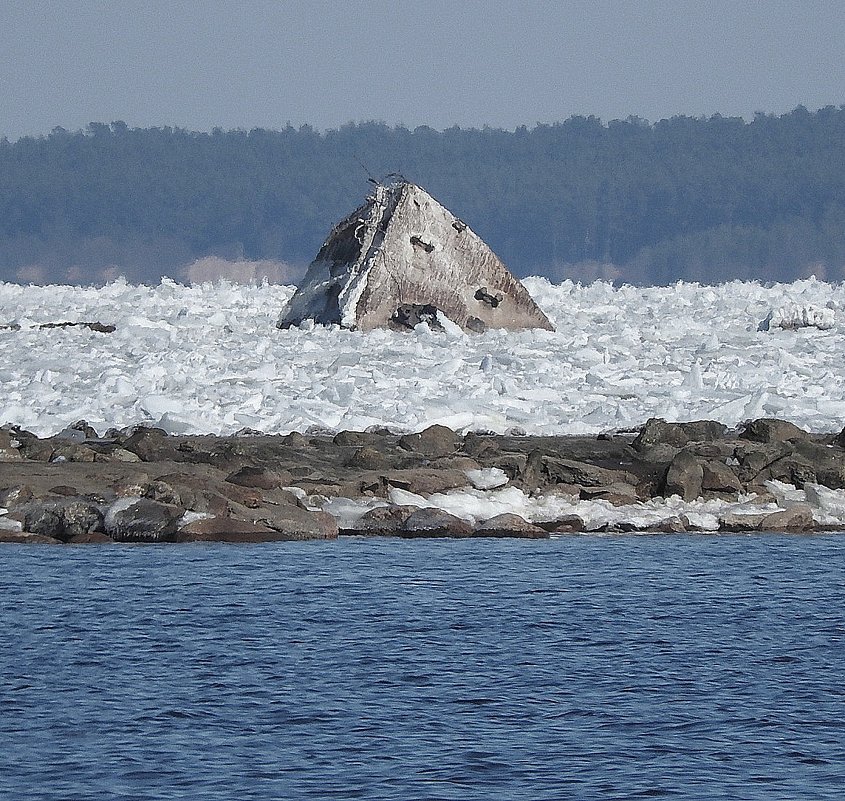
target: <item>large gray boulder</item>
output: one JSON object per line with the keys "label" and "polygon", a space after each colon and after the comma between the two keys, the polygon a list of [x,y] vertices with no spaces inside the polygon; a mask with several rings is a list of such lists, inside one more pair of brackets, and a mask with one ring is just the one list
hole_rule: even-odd
{"label": "large gray boulder", "polygon": [[702,485],[704,477],[704,469],[695,456],[682,449],[675,457],[668,468],[664,483],[662,494],[666,497],[677,495],[684,500],[696,500],[702,493]]}
{"label": "large gray boulder", "polygon": [[182,508],[160,503],[146,498],[127,497],[115,501],[106,512],[104,521],[106,534],[117,542],[165,542],[173,539],[178,527],[178,522],[185,512]]}
{"label": "large gray boulder", "polygon": [[276,539],[294,540],[335,539],[338,535],[338,527],[334,518],[326,512],[306,510],[292,504],[280,504],[273,506],[267,506],[253,511],[252,518],[255,523],[269,528],[278,533]]}
{"label": "large gray boulder", "polygon": [[549,532],[527,521],[520,516],[512,513],[502,513],[475,526],[474,536],[488,538],[507,538],[540,539],[549,538]]}
{"label": "large gray boulder", "polygon": [[808,432],[787,421],[771,418],[761,418],[748,423],[739,438],[762,443],[772,443],[799,440],[807,440],[809,436]]}
{"label": "large gray boulder", "polygon": [[447,427],[440,425],[433,425],[417,433],[403,435],[398,441],[399,446],[414,453],[418,453],[428,458],[436,458],[448,456],[456,451],[461,446],[461,438],[453,431]]}
{"label": "large gray boulder", "polygon": [[449,513],[437,508],[419,508],[408,516],[399,532],[399,536],[407,538],[432,537],[468,537],[473,535],[473,528],[471,524]]}
{"label": "large gray boulder", "polygon": [[263,525],[230,517],[213,517],[194,521],[180,528],[175,536],[175,542],[217,542],[250,543],[270,542],[289,539],[285,534]]}

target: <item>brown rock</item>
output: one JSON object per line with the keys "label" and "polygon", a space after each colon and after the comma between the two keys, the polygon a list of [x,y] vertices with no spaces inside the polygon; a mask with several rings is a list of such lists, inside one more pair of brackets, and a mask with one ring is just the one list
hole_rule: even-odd
{"label": "brown rock", "polygon": [[832,489],[841,489],[845,488],[845,465],[839,464],[822,463],[814,465],[814,470],[816,477],[816,482]]}
{"label": "brown rock", "polygon": [[281,438],[282,444],[288,447],[299,449],[308,448],[310,445],[310,440],[302,434],[298,432],[291,432]]}
{"label": "brown rock", "polygon": [[129,477],[117,481],[113,486],[114,491],[118,497],[142,497],[149,486],[149,475],[145,473],[135,473]]}
{"label": "brown rock", "polygon": [[[792,448],[787,444],[779,442],[766,444],[750,442],[736,446],[735,455],[740,464],[737,473],[738,477],[744,485],[752,484],[762,472],[772,464],[792,452]],[[767,477],[762,477],[758,484]]]}
{"label": "brown rock", "polygon": [[385,486],[403,489],[416,494],[424,496],[470,485],[469,479],[463,471],[454,469],[438,470],[420,468],[418,469],[394,470],[383,474],[380,478]]}
{"label": "brown rock", "polygon": [[49,488],[49,492],[53,495],[70,496],[70,497],[80,495],[79,491],[74,487],[66,485],[57,485]]}
{"label": "brown rock", "polygon": [[23,457],[18,449],[20,443],[7,429],[0,429],[0,461],[4,462],[17,461],[22,461]]}
{"label": "brown rock", "polygon": [[461,445],[460,437],[450,429],[441,425],[432,425],[421,432],[400,437],[399,442],[400,447],[431,458],[443,457],[454,453]]}
{"label": "brown rock", "polygon": [[[334,483],[315,482],[307,481],[300,481],[293,485],[306,492],[305,507],[309,504],[314,505],[311,500],[332,497],[358,497],[359,493],[355,487],[352,495],[347,495],[350,485],[342,485]],[[303,502],[297,499],[297,504],[303,507]]]}
{"label": "brown rock", "polygon": [[735,440],[724,439],[719,441],[691,442],[683,449],[698,457],[710,460],[718,460],[723,462],[729,458],[734,457],[736,446]]}
{"label": "brown rock", "polygon": [[742,492],[743,487],[737,476],[726,463],[715,461],[704,461],[702,465],[702,490],[714,493],[736,494]]}
{"label": "brown rock", "polygon": [[669,423],[661,418],[649,418],[631,445],[635,450],[641,451],[656,445],[667,445],[677,448],[683,447],[688,442],[689,438],[682,425],[677,423]]}
{"label": "brown rock", "polygon": [[546,457],[543,461],[544,471],[554,483],[575,484],[584,487],[604,487],[615,484],[628,484],[633,486],[637,485],[637,477],[627,471],[607,469],[590,463],[550,457]]}
{"label": "brown rock", "polygon": [[719,530],[727,532],[742,532],[758,530],[762,521],[769,515],[766,513],[758,513],[744,514],[732,512],[728,512],[720,517],[719,522]]}
{"label": "brown rock", "polygon": [[727,431],[727,427],[723,424],[716,421],[706,420],[680,423],[681,428],[687,437],[689,442],[714,442],[719,440],[724,437]]}
{"label": "brown rock", "polygon": [[809,438],[808,432],[786,421],[768,418],[763,418],[748,423],[744,431],[740,434],[740,438],[762,443],[784,442],[791,440],[805,440]]}
{"label": "brown rock", "polygon": [[221,484],[217,487],[218,493],[233,501],[249,508],[257,508],[261,506],[263,502],[263,495],[261,491],[254,488],[244,487],[226,482]]}
{"label": "brown rock", "polygon": [[105,531],[113,540],[121,542],[163,542],[171,540],[176,533],[178,522],[185,512],[182,508],[159,503],[143,497],[135,499],[129,504],[130,499],[122,499],[110,506],[105,515]]}
{"label": "brown rock", "polygon": [[339,447],[360,446],[370,445],[377,438],[372,434],[364,432],[350,431],[340,431],[333,438],[333,443]]}
{"label": "brown rock", "polygon": [[417,507],[401,505],[391,505],[372,508],[356,521],[354,528],[345,533],[373,536],[398,536],[405,522],[412,513],[416,511]]}
{"label": "brown rock", "polygon": [[502,454],[493,454],[486,466],[494,467],[502,470],[511,482],[519,480],[522,485],[534,490],[539,486],[540,476],[539,468],[536,473],[535,483],[531,484],[530,481],[526,482],[528,458],[525,454],[507,453]]}
{"label": "brown rock", "polygon": [[703,468],[696,458],[691,454],[682,449],[675,457],[669,467],[664,481],[662,494],[665,498],[674,495],[678,495],[685,500],[694,500],[701,496],[703,477]]}
{"label": "brown rock", "polygon": [[34,496],[33,488],[28,485],[15,485],[10,487],[0,490],[0,507],[11,508],[24,504],[31,500]]}
{"label": "brown rock", "polygon": [[615,506],[627,506],[638,502],[639,498],[635,488],[629,484],[615,483],[610,485],[601,487],[582,487],[580,491],[580,498],[586,500],[605,500]]}
{"label": "brown rock", "polygon": [[[535,448],[528,455],[524,462],[524,466],[519,475],[519,480],[523,487],[529,490],[539,489],[545,483],[546,475],[544,468],[545,457],[542,451]],[[510,477],[510,473],[500,459],[497,463]]]}
{"label": "brown rock", "polygon": [[507,513],[498,515],[479,524],[475,527],[474,536],[479,537],[506,538],[524,538],[533,539],[550,537],[549,533],[540,527],[530,523],[520,516],[512,513]]}
{"label": "brown rock", "polygon": [[68,544],[78,545],[83,544],[115,544],[113,539],[102,532],[90,532],[86,533],[80,533],[73,536],[67,540]]}
{"label": "brown rock", "polygon": [[179,529],[175,536],[175,542],[214,542],[253,543],[282,541],[292,539],[284,533],[264,525],[228,517],[214,517],[192,522]]}
{"label": "brown rock", "polygon": [[563,516],[556,520],[541,524],[543,528],[552,533],[574,533],[583,532],[586,527],[585,521],[580,516],[572,514]]}
{"label": "brown rock", "polygon": [[766,515],[758,524],[759,530],[772,531],[807,531],[813,529],[815,524],[812,509],[804,504],[797,504],[786,509]]}
{"label": "brown rock", "polygon": [[118,446],[114,446],[102,450],[98,450],[96,454],[95,461],[100,462],[112,462],[133,463],[142,462],[141,458],[136,454]]}
{"label": "brown rock", "polygon": [[53,455],[53,446],[47,441],[33,436],[22,439],[19,451],[26,460],[38,462],[51,462]]}
{"label": "brown rock", "polygon": [[754,483],[763,483],[767,480],[773,479],[792,484],[797,487],[801,488],[808,483],[824,483],[817,479],[815,464],[797,454],[791,454],[771,463],[757,474],[754,479]]}
{"label": "brown rock", "polygon": [[226,508],[227,500],[221,496],[220,490],[224,489],[237,494],[247,490],[225,482],[223,471],[208,465],[181,466],[177,472],[168,472],[161,474],[141,487],[141,494],[154,500],[181,506],[190,510],[205,513],[217,514]]}
{"label": "brown rock", "polygon": [[229,474],[225,480],[229,483],[244,487],[268,490],[276,489],[284,485],[289,485],[292,476],[286,471],[281,475],[275,471],[271,471],[262,467],[244,466]]}
{"label": "brown rock", "polygon": [[346,461],[345,466],[352,468],[366,470],[378,470],[390,465],[390,459],[383,453],[370,446],[363,446],[358,448]]}
{"label": "brown rock", "polygon": [[[296,494],[287,489],[277,489],[263,492],[264,505],[286,505],[301,506],[300,500]],[[339,487],[339,492],[337,497],[358,497],[357,492],[354,496],[350,494],[344,494],[345,487]]]}
{"label": "brown rock", "polygon": [[169,437],[166,432],[160,429],[143,427],[138,429],[123,441],[122,445],[124,449],[134,453],[144,462],[166,461],[182,461],[184,457],[182,452],[177,449],[174,438]]}
{"label": "brown rock", "polygon": [[279,539],[298,540],[323,539],[335,539],[338,535],[338,527],[334,518],[327,513],[319,511],[308,511],[297,506],[287,505],[272,507],[264,507],[254,510],[252,522],[272,529],[280,535]]}
{"label": "brown rock", "polygon": [[21,544],[61,544],[60,540],[44,535],[0,529],[0,543]]}
{"label": "brown rock", "polygon": [[143,496],[161,503],[189,508],[194,498],[195,493],[188,488],[177,488],[168,481],[161,479],[156,479],[149,482],[144,490]]}
{"label": "brown rock", "polygon": [[88,446],[70,443],[58,445],[54,448],[50,461],[54,462],[56,461],[77,462],[92,463],[96,461],[98,453]]}
{"label": "brown rock", "polygon": [[214,516],[224,517],[231,515],[231,506],[230,501],[223,496],[213,492],[208,492],[202,494],[196,498],[191,510],[197,512],[210,514]]}
{"label": "brown rock", "polygon": [[82,501],[61,504],[60,511],[63,527],[63,532],[59,538],[67,541],[77,536],[81,536],[103,532],[104,528],[104,521],[103,516],[98,507],[93,504]]}
{"label": "brown rock", "polygon": [[72,431],[77,431],[82,433],[84,439],[99,439],[99,434],[86,420],[82,419],[72,424],[67,428]]}
{"label": "brown rock", "polygon": [[[792,443],[794,450],[792,455],[796,460],[800,459],[805,465],[810,465],[812,470],[799,470],[797,478],[805,483],[818,483],[833,489],[845,489],[845,455],[839,447],[809,441],[796,441]],[[810,476],[815,475],[815,480]]]}
{"label": "brown rock", "polygon": [[442,510],[433,508],[420,508],[410,513],[398,535],[405,538],[434,537],[468,537],[473,535],[473,527],[467,522]]}
{"label": "brown rock", "polygon": [[495,440],[488,436],[484,436],[470,431],[464,438],[462,445],[463,452],[474,458],[478,458],[489,459],[494,458],[499,451],[499,447]]}
{"label": "brown rock", "polygon": [[442,470],[455,470],[462,471],[475,470],[480,469],[481,465],[475,460],[466,456],[456,455],[454,456],[448,456],[430,460],[428,465],[429,469]]}
{"label": "brown rock", "polygon": [[[662,444],[656,444],[644,448],[636,452],[638,462],[648,465],[664,465],[665,470],[681,449],[674,446]],[[689,452],[694,453],[695,446],[684,446]]]}

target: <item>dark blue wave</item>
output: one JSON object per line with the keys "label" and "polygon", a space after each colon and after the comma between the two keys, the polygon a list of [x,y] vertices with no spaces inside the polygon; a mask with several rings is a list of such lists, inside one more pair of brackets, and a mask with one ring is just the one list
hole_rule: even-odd
{"label": "dark blue wave", "polygon": [[674,537],[569,538],[547,541],[449,541],[349,540],[242,547],[221,545],[53,548],[4,546],[0,553],[0,799],[75,799],[461,799],[839,799],[845,784],[845,541],[840,536]]}

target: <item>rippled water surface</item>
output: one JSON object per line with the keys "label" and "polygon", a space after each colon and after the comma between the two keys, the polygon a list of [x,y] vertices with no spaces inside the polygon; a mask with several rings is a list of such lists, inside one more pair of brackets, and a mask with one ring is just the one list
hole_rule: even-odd
{"label": "rippled water surface", "polygon": [[0,552],[0,795],[4,799],[610,799],[663,797],[701,799],[840,799],[845,783],[845,537],[675,537],[573,538],[545,541],[448,541],[350,540],[258,546],[64,547],[4,546]]}

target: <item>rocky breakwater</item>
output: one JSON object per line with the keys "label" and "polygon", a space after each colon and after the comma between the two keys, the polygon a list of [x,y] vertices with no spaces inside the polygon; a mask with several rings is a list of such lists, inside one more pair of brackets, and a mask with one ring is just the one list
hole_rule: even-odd
{"label": "rocky breakwater", "polygon": [[229,437],[168,435],[155,427],[110,431],[101,436],[83,421],[47,439],[13,427],[0,428],[0,541],[57,543],[229,541],[246,542],[335,538],[340,534],[412,537],[547,537],[554,533],[590,531],[805,531],[845,527],[845,434],[813,435],[785,421],[761,418],[732,431],[713,421],[672,423],[652,418],[638,431],[579,437],[460,435],[439,425],[405,436],[384,431],[275,436],[253,433]]}

